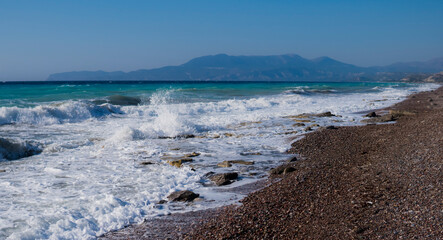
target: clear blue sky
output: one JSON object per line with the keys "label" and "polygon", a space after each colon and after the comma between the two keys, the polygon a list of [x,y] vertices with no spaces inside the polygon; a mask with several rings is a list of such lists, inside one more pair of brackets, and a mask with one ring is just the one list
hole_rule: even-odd
{"label": "clear blue sky", "polygon": [[177,65],[197,56],[225,53],[232,55],[266,55],[295,53],[307,58],[329,56],[342,61],[362,66],[382,65],[400,61],[426,60],[443,56],[443,0],[355,1],[330,1],[226,0],[214,1],[206,0],[152,1],[120,0],[78,0],[66,1],[62,0],[44,1],[0,0],[0,80],[44,80],[50,73],[79,70],[127,71],[171,65]]}

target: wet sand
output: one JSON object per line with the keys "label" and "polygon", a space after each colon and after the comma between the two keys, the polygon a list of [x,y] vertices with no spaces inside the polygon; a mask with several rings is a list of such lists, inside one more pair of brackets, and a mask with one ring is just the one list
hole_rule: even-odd
{"label": "wet sand", "polygon": [[242,205],[230,206],[219,209],[172,215],[147,221],[140,225],[135,225],[120,231],[107,234],[105,238],[116,239],[364,239],[384,238],[389,239],[443,239],[443,87],[433,91],[416,94],[389,108],[402,113],[394,124],[369,125],[356,127],[344,127],[320,130],[306,135],[303,139],[293,143],[290,153],[301,154],[299,160],[290,164],[296,171],[271,177],[270,181],[281,178],[281,180],[250,194],[242,201]]}

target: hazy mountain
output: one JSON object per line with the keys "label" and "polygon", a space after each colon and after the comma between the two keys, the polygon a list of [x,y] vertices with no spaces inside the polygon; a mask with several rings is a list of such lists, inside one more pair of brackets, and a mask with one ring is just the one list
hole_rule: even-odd
{"label": "hazy mountain", "polygon": [[66,81],[81,80],[207,80],[268,81],[344,81],[367,80],[388,80],[391,78],[400,78],[406,76],[402,73],[435,72],[443,71],[443,58],[424,62],[402,63],[398,63],[383,67],[372,67],[366,68],[344,63],[327,57],[322,57],[314,59],[306,59],[294,54],[267,56],[231,56],[224,54],[205,56],[192,59],[188,62],[178,66],[171,66],[153,69],[127,72],[82,71],[76,72],[57,73],[49,76],[47,80],[62,80]]}

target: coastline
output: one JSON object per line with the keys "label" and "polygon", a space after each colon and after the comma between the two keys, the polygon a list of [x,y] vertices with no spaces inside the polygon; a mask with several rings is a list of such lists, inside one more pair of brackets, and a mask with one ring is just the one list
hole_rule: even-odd
{"label": "coastline", "polygon": [[[302,158],[290,165],[296,168],[294,172],[282,176],[282,180],[250,194],[241,201],[244,205],[170,215],[149,220],[139,225],[132,225],[122,230],[105,234],[104,239],[160,239],[171,238],[202,239],[209,238],[214,239],[231,238],[238,239],[277,238],[281,239],[302,238],[365,238],[426,237],[431,239],[443,236],[442,213],[438,210],[443,208],[437,199],[442,199],[442,177],[441,173],[442,160],[437,157],[443,155],[438,146],[443,146],[443,139],[439,139],[442,127],[443,86],[436,90],[412,95],[402,102],[388,108],[403,111],[415,112],[414,114],[403,116],[394,124],[369,125],[320,130],[305,135],[303,139],[293,143],[290,153],[300,154]],[[262,188],[253,186],[249,191]],[[424,205],[427,211],[420,211]]]}

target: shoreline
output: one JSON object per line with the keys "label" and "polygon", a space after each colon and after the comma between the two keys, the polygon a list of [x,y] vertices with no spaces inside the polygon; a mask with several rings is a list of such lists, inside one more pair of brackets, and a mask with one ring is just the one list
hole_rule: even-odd
{"label": "shoreline", "polygon": [[[306,134],[304,138],[292,144],[291,153],[301,154],[302,159],[290,164],[297,170],[282,177],[281,180],[263,188],[263,186],[249,189],[250,194],[240,202],[244,204],[239,206],[232,205],[219,208],[182,213],[175,213],[171,215],[150,219],[141,224],[131,225],[124,229],[108,233],[100,237],[104,239],[145,239],[186,238],[193,239],[216,238],[237,238],[241,239],[254,238],[268,238],[277,237],[283,239],[289,239],[295,236],[302,238],[335,238],[340,236],[348,238],[368,238],[379,237],[369,224],[361,224],[363,217],[355,217],[352,221],[337,223],[337,219],[345,219],[350,215],[354,216],[354,208],[366,210],[373,210],[378,203],[370,200],[362,201],[356,204],[352,203],[352,210],[344,211],[348,206],[342,204],[351,199],[344,187],[353,188],[333,172],[340,172],[344,176],[349,176],[356,171],[360,173],[350,178],[350,182],[363,174],[368,178],[372,178],[357,170],[366,165],[357,166],[348,158],[356,158],[351,154],[346,155],[342,154],[351,151],[361,151],[357,158],[366,163],[371,155],[384,145],[389,144],[385,142],[368,141],[368,146],[353,143],[348,139],[363,141],[367,133],[373,138],[379,136],[372,136],[374,131],[379,132],[382,137],[385,131],[395,135],[392,131],[393,126],[403,125],[417,120],[417,115],[431,115],[442,110],[443,99],[443,86],[436,90],[428,92],[423,92],[411,95],[403,101],[387,108],[412,111],[418,112],[413,116],[403,116],[394,124],[368,125],[363,126],[341,127],[337,129],[325,129]],[[336,197],[336,198],[316,196],[307,190]],[[363,182],[355,182],[356,193],[361,193],[359,187]],[[428,96],[438,94],[437,99],[428,102]],[[298,219],[290,230],[288,225],[293,224],[298,215],[305,223]],[[322,154],[328,156],[338,156],[338,160],[329,157],[328,161]],[[344,142],[348,143],[337,150],[337,146]],[[297,197],[291,196],[291,192],[297,192]],[[385,208],[373,211],[386,212]],[[379,176],[378,170],[374,174],[372,169],[373,176]],[[370,146],[371,150],[361,150]],[[309,214],[299,214],[308,210]],[[329,174],[336,182],[329,179]],[[372,189],[379,184],[372,184]],[[385,236],[396,237],[387,233]],[[339,214],[340,210],[347,214]],[[339,198],[343,201],[333,201]],[[435,236],[442,236],[441,232]],[[319,182],[310,179],[316,178]],[[314,201],[305,201],[310,198]],[[319,204],[324,203],[326,207]],[[375,148],[371,148],[371,143]]]}

